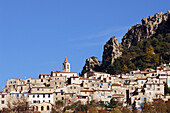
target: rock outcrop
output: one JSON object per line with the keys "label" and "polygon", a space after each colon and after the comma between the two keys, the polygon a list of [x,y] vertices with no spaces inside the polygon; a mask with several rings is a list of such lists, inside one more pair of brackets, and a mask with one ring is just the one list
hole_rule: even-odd
{"label": "rock outcrop", "polygon": [[109,65],[114,63],[115,59],[119,58],[122,54],[121,49],[122,48],[120,43],[119,43],[115,37],[111,37],[113,38],[110,38],[110,40],[106,42],[105,46],[104,44],[104,50],[102,58],[103,58],[102,60],[102,64],[104,68],[105,67]]}
{"label": "rock outcrop", "polygon": [[100,62],[96,57],[92,57],[86,60],[85,66],[84,66],[81,74],[83,74],[88,71],[107,71],[107,68],[115,62],[115,59],[117,59],[122,56],[122,49],[127,49],[131,47],[131,46],[135,46],[140,42],[148,38],[157,37],[159,33],[164,35],[168,33],[170,33],[170,11],[166,12],[168,13],[157,13],[153,16],[149,16],[148,18],[143,18],[141,21],[143,22],[140,24],[138,23],[134,26],[130,27],[128,31],[122,39],[122,43],[120,44],[115,37],[110,38],[110,40],[106,42],[106,43],[104,46],[104,50],[102,58],[102,64],[100,64]]}
{"label": "rock outcrop", "polygon": [[122,40],[122,45],[125,47],[129,48],[131,45],[136,46],[138,42],[142,41],[143,40],[151,37],[157,34],[164,34],[162,33],[167,34],[165,33],[170,32],[170,27],[169,29],[170,21],[170,11],[166,12],[168,13],[157,13],[153,16],[155,17],[149,16],[149,18],[143,18],[142,20],[142,24],[138,24],[129,28],[128,32],[126,33]]}
{"label": "rock outcrop", "polygon": [[82,75],[86,72],[91,71],[99,71],[101,67],[100,60],[99,62],[98,58],[93,56],[93,57],[86,59],[86,62],[81,73]]}

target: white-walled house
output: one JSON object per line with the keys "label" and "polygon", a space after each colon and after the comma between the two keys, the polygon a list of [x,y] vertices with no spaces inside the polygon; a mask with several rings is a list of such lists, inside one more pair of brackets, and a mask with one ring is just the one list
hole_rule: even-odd
{"label": "white-walled house", "polygon": [[53,102],[53,93],[30,93],[29,96],[29,100],[31,103],[31,105],[35,105],[35,104],[44,102],[48,102],[52,104],[53,104],[54,100]]}

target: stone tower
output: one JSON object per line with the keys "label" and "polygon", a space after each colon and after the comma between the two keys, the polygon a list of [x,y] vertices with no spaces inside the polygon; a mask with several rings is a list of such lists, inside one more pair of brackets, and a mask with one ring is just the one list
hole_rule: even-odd
{"label": "stone tower", "polygon": [[66,57],[64,62],[63,65],[63,72],[70,72],[70,64],[67,59],[67,57]]}

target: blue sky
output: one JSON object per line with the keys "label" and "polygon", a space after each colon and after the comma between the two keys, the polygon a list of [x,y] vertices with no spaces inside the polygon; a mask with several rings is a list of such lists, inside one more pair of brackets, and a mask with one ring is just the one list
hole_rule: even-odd
{"label": "blue sky", "polygon": [[86,59],[92,56],[95,56],[102,60],[103,47],[106,42],[110,37],[115,36],[117,37],[119,42],[121,42],[121,39],[128,30],[129,27],[141,22],[141,19],[150,15],[153,15],[158,12],[167,12],[170,8],[170,1],[168,0],[160,1],[162,0],[141,0],[143,1],[135,0],[1,0],[0,3],[0,78],[1,76],[0,92],[2,89],[2,87],[6,85],[6,80],[12,78],[36,78],[41,73],[48,74],[52,71],[58,70],[62,70],[62,64],[66,55],[71,65],[71,71],[79,73],[82,69]]}

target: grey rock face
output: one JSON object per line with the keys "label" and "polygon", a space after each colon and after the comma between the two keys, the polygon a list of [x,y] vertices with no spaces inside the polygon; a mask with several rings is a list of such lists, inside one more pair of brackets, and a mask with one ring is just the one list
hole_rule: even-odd
{"label": "grey rock face", "polygon": [[99,71],[100,70],[100,66],[101,66],[100,62],[97,57],[94,57],[93,55],[93,57],[86,59],[86,62],[84,66],[81,74],[84,74],[85,72],[92,71]]}
{"label": "grey rock face", "polygon": [[110,40],[106,42],[106,44],[104,46],[103,58],[102,61],[103,67],[107,66],[114,63],[115,59],[119,58],[122,54],[121,49],[121,45],[117,40],[115,37],[111,37],[113,38],[110,38]]}
{"label": "grey rock face", "polygon": [[136,46],[138,42],[143,40],[147,38],[149,38],[153,36],[157,33],[159,34],[160,33],[165,33],[169,32],[167,28],[164,27],[167,27],[167,21],[169,21],[170,13],[170,11],[166,12],[168,13],[157,13],[153,16],[155,17],[149,16],[149,18],[144,18],[140,21],[142,21],[142,24],[138,24],[129,28],[128,32],[126,33],[122,40],[122,44],[123,46],[128,48],[132,45]]}

